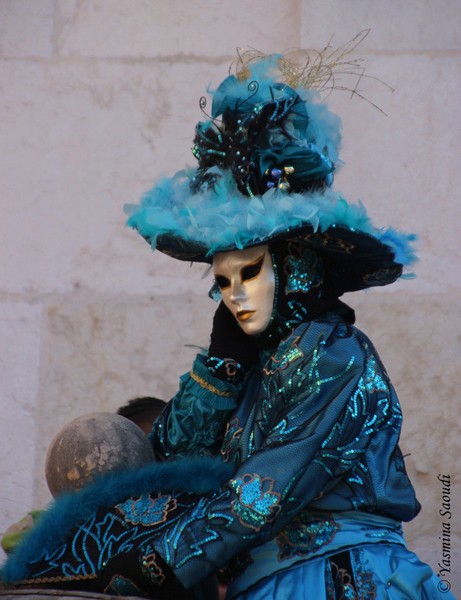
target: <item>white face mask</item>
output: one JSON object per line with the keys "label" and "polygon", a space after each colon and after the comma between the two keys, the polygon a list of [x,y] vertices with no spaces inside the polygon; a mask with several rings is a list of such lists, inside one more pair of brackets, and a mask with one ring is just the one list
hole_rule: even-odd
{"label": "white face mask", "polygon": [[243,331],[250,336],[262,333],[270,323],[274,302],[275,286],[275,277],[271,259],[267,245],[247,249],[218,253],[213,257],[213,270],[216,282],[221,291],[223,302],[235,317]]}

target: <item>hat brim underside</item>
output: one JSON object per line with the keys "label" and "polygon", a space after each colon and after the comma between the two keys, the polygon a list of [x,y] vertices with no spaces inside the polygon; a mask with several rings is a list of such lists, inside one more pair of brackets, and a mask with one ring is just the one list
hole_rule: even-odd
{"label": "hat brim underside", "polygon": [[[307,225],[263,239],[256,239],[250,243],[246,242],[244,248],[287,241],[298,241],[304,243],[320,255],[326,266],[328,286],[332,292],[338,295],[348,292],[390,284],[397,280],[402,273],[403,266],[395,261],[395,255],[391,248],[372,235],[343,226],[332,226],[324,231],[315,231],[311,225]],[[199,242],[186,240],[165,233],[158,236],[155,242],[155,248],[167,255],[183,261],[198,262],[211,264],[213,259],[207,248]],[[237,243],[229,247],[224,247],[218,251],[223,252],[241,249]],[[146,238],[149,243],[152,241]]]}

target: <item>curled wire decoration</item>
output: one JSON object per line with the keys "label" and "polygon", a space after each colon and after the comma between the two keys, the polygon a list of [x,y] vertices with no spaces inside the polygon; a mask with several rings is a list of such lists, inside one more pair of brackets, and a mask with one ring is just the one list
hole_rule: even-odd
{"label": "curled wire decoration", "polygon": [[256,94],[259,88],[259,83],[255,80],[249,82],[248,86],[247,86],[249,91],[252,95]]}
{"label": "curled wire decoration", "polygon": [[249,92],[250,95],[245,98],[241,98],[236,104],[235,109],[237,111],[243,106],[247,103],[251,101],[251,99],[258,93],[259,87],[259,83],[255,80],[253,80],[248,83],[247,88]]}
{"label": "curled wire decoration", "polygon": [[359,88],[366,79],[380,80],[365,73],[362,59],[355,57],[355,50],[369,34],[369,29],[360,32],[352,39],[335,50],[330,42],[321,50],[293,49],[284,54],[267,55],[257,50],[237,50],[237,58],[231,66],[229,72],[235,71],[218,89],[213,100],[212,118],[206,111],[207,99],[203,96],[198,103],[209,121],[197,124],[193,152],[199,164],[191,186],[195,190],[212,188],[221,176],[219,170],[230,172],[240,192],[249,197],[266,192],[274,187],[285,192],[300,192],[323,189],[331,185],[335,166],[329,157],[327,147],[317,147],[316,142],[305,137],[310,118],[301,89],[313,90],[327,96],[334,90],[348,91],[351,96],[357,96],[383,112],[381,108],[368,99]]}
{"label": "curled wire decoration", "polygon": [[206,111],[207,104],[207,100],[205,96],[201,96],[199,100],[199,106],[201,111],[208,119],[213,120],[213,119]]}
{"label": "curled wire decoration", "polygon": [[344,91],[367,102],[384,114],[386,114],[381,108],[367,97],[360,87],[366,80],[378,82],[392,92],[393,88],[382,80],[366,72],[362,59],[353,55],[357,48],[370,33],[370,29],[364,29],[350,40],[337,48],[332,47],[332,37],[322,50],[304,49],[295,48],[287,51],[283,55],[267,54],[252,48],[245,50],[238,48],[236,60],[231,64],[229,72],[234,71],[237,78],[242,81],[250,75],[252,64],[267,58],[273,58],[277,69],[280,73],[280,80],[291,87],[316,90],[328,97],[334,91]]}

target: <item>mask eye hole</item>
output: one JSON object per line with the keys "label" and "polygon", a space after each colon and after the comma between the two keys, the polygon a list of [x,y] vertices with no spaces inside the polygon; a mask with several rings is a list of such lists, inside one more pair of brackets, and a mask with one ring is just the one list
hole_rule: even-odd
{"label": "mask eye hole", "polygon": [[216,275],[215,277],[215,281],[218,286],[221,290],[223,290],[229,287],[230,287],[230,280],[224,276],[220,275]]}
{"label": "mask eye hole", "polygon": [[260,274],[264,260],[264,254],[255,262],[242,268],[241,271],[241,279],[242,283],[250,280],[256,278]]}

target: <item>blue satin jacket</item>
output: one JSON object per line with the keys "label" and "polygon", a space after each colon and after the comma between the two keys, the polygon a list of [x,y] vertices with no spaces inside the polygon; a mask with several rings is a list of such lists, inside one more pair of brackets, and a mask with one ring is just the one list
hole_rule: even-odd
{"label": "blue satin jacket", "polygon": [[[186,586],[192,585],[217,568],[230,564],[237,576],[267,550],[269,569],[284,568],[292,561],[309,558],[321,549],[341,547],[337,516],[344,515],[347,523],[378,519],[380,528],[374,538],[402,542],[395,525],[413,518],[421,509],[405,470],[404,461],[398,445],[402,417],[398,399],[374,347],[364,334],[334,314],[298,325],[280,344],[273,354],[261,353],[260,362],[239,388],[211,376],[202,356],[198,356],[190,372],[182,377],[179,392],[154,426],[151,437],[156,454],[166,459],[192,455],[221,454],[235,469],[231,480],[216,493],[204,496],[153,541],[153,545]],[[350,537],[348,543],[364,541],[360,536]]]}

